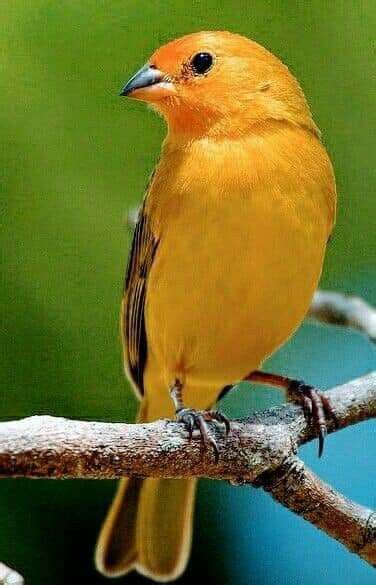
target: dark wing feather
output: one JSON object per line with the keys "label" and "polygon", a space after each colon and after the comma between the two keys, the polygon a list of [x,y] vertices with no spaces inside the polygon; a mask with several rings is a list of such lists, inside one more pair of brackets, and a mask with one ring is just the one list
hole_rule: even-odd
{"label": "dark wing feather", "polygon": [[158,240],[154,236],[150,228],[148,219],[143,206],[139,213],[133,237],[131,252],[127,268],[124,289],[124,297],[122,313],[122,331],[125,354],[129,375],[142,396],[144,392],[143,378],[147,355],[147,343],[144,311],[148,278],[158,244]]}

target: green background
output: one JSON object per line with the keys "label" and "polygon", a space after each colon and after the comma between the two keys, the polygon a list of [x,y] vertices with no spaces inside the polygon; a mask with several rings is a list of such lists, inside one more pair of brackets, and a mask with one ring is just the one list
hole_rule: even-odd
{"label": "green background", "polygon": [[[157,158],[164,131],[163,122],[141,105],[117,97],[123,82],[143,63],[154,49],[171,38],[199,29],[229,29],[252,37],[280,56],[300,79],[335,165],[339,194],[338,224],[328,251],[322,286],[363,296],[371,302],[376,302],[375,155],[375,62],[373,45],[376,9],[373,2],[337,1],[295,2],[291,0],[242,2],[120,1],[1,0],[0,9],[0,192],[1,218],[0,417],[4,419],[42,413],[101,420],[132,420],[136,406],[122,372],[118,319],[123,275],[130,239],[126,218],[128,209],[140,201],[147,178]],[[234,488],[222,483],[204,481],[200,483],[193,555],[184,584],[200,577],[221,583],[258,584],[370,583],[375,578],[371,569],[336,543],[273,502],[266,494],[250,488]],[[112,482],[4,480],[0,482],[0,558],[24,574],[28,584],[105,583],[105,579],[94,572],[92,558],[96,534],[116,484]],[[268,368],[305,379],[326,388],[375,368],[375,351],[359,334],[306,324],[270,362]],[[328,438],[325,458],[317,460],[315,444],[302,449],[303,458],[325,479],[348,496],[370,506],[376,506],[374,426],[367,422]],[[245,385],[225,400],[224,409],[230,415],[239,415],[282,401],[277,392],[260,389],[251,393]],[[139,583],[143,579],[129,576],[124,582]]]}

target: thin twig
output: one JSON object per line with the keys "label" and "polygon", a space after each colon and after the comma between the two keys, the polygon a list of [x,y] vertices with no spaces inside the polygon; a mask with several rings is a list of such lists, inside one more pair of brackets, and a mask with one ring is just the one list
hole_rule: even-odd
{"label": "thin twig", "polygon": [[346,296],[340,293],[324,291],[319,290],[314,295],[308,315],[311,318],[322,323],[335,325],[357,329],[367,336],[371,341],[376,342],[376,310],[362,299],[357,297]]}

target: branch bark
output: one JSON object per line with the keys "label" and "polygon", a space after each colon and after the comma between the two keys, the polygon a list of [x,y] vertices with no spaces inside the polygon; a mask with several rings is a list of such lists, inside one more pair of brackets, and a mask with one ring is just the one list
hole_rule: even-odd
{"label": "branch bark", "polygon": [[[231,431],[227,438],[219,426],[212,422],[210,431],[215,435],[220,451],[219,464],[215,463],[212,453],[203,451],[200,437],[194,436],[190,442],[182,424],[165,420],[144,424],[130,424],[77,421],[45,416],[37,416],[17,421],[0,423],[0,477],[89,478],[103,479],[127,476],[154,477],[205,477],[229,480],[235,484],[254,483],[262,486],[280,502],[339,540],[348,548],[372,564],[376,564],[376,517],[373,512],[344,498],[314,476],[296,457],[298,446],[316,437],[316,430],[306,420],[300,407],[293,404],[286,404],[232,423]],[[333,389],[326,393],[333,406],[336,422],[329,422],[329,433],[376,416],[376,372]]]}
{"label": "branch bark", "polygon": [[274,499],[331,536],[372,565],[376,567],[376,513],[347,499],[321,480],[296,457],[291,457],[272,474],[266,474],[262,482],[264,489],[272,495]]}
{"label": "branch bark", "polygon": [[22,576],[17,572],[6,565],[0,561],[0,583],[4,585],[24,585],[24,580]]}
{"label": "branch bark", "polygon": [[[211,431],[216,438],[220,452],[220,461],[216,464],[212,452],[204,452],[200,437],[195,435],[191,442],[183,425],[173,421],[163,420],[142,424],[109,423],[80,421],[48,416],[35,416],[20,420],[0,423],[0,477],[31,477],[112,479],[130,475],[160,477],[205,477],[253,483],[262,473],[275,469],[296,452],[299,445],[317,437],[316,429],[307,423],[301,408],[293,404],[287,404],[260,413],[256,413],[245,419],[233,421],[230,434],[226,437],[221,426],[211,422]],[[328,424],[329,433],[358,422],[376,416],[376,372],[325,392],[332,404],[338,427],[331,420]]]}

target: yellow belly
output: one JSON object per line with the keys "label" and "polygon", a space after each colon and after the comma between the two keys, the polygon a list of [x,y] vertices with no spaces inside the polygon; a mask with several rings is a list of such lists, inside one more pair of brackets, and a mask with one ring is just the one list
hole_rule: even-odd
{"label": "yellow belly", "polygon": [[[155,367],[162,372],[166,389],[177,377],[188,387],[195,387],[204,394],[212,389],[218,392],[225,384],[237,381],[259,366],[261,362],[289,337],[303,319],[320,276],[325,246],[324,224],[315,217],[312,209],[304,211],[313,214],[307,226],[306,214],[288,213],[274,213],[270,201],[236,199],[232,198],[224,204],[203,208],[192,203],[187,208],[163,234],[149,279],[146,306],[146,322],[149,352],[154,356]],[[233,214],[234,205],[239,212]]]}
{"label": "yellow belly", "polygon": [[[315,193],[294,191],[289,183],[280,182],[276,188],[252,187],[244,172],[239,180],[225,182],[217,171],[203,165],[202,173],[193,184],[187,184],[184,175],[181,180],[182,190],[166,198],[165,216],[160,214],[159,245],[148,280],[145,317],[148,346],[148,360],[145,375],[146,394],[152,391],[165,406],[159,407],[159,413],[172,414],[168,389],[177,377],[183,384],[185,405],[202,409],[213,403],[224,385],[238,381],[255,369],[292,334],[304,318],[321,274],[329,223],[325,207]],[[155,189],[161,192],[162,184]]]}

